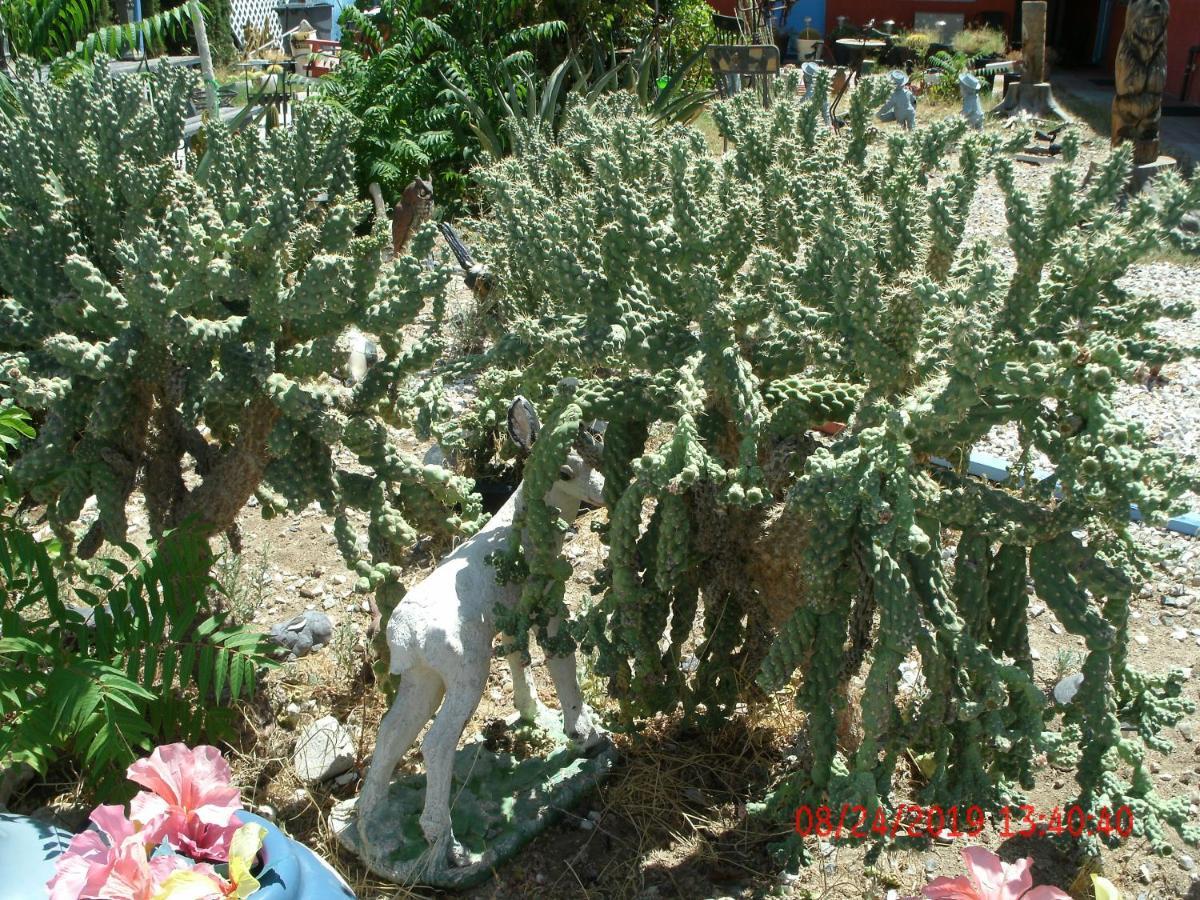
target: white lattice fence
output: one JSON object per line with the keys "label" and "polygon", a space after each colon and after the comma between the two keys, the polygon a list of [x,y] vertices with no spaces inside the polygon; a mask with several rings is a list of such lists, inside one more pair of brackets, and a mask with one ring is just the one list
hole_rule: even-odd
{"label": "white lattice fence", "polygon": [[248,23],[257,29],[266,21],[273,37],[278,37],[281,31],[278,16],[275,11],[276,0],[231,0],[231,27],[240,40],[244,26]]}

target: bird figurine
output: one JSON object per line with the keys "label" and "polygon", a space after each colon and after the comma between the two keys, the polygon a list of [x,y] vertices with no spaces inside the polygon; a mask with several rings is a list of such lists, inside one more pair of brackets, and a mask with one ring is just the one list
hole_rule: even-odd
{"label": "bird figurine", "polygon": [[398,256],[402,253],[413,233],[423,224],[431,218],[433,209],[433,186],[431,181],[417,176],[405,189],[399,202],[394,208],[392,222],[392,241],[394,254]]}
{"label": "bird figurine", "polygon": [[486,267],[476,261],[455,230],[449,223],[443,222],[438,225],[443,236],[464,272],[464,280],[468,288],[480,299],[485,298],[493,285],[493,277]]}

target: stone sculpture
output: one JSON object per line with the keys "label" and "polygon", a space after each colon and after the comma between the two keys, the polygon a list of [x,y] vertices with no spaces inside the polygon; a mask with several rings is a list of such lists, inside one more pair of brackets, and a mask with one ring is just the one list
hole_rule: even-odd
{"label": "stone sculpture", "polygon": [[1130,0],[1124,32],[1119,45],[1116,62],[1115,95],[1112,108],[1112,142],[1114,146],[1126,141],[1134,142],[1134,161],[1137,166],[1156,162],[1159,154],[1159,130],[1162,112],[1162,100],[1167,74],[1167,53],[1166,44],[1169,9],[1168,0]]}
{"label": "stone sculpture", "polygon": [[[507,548],[511,531],[526,502],[522,484],[504,506],[478,533],[456,549],[432,574],[408,592],[391,616],[385,632],[390,650],[390,672],[401,677],[395,700],[381,723],[374,756],[356,805],[358,836],[367,852],[372,850],[368,824],[385,796],[394,770],[431,716],[433,723],[421,746],[427,781],[420,828],[431,849],[433,866],[467,866],[475,862],[455,838],[451,828],[450,799],[452,769],[458,740],[481,699],[489,672],[497,605],[511,608],[520,598],[521,584],[500,584],[488,557]],[[599,434],[583,426],[544,502],[569,522],[577,516],[581,502],[602,505],[603,476],[595,469],[602,449]],[[562,709],[564,731],[582,749],[596,744],[602,736],[580,691],[574,653],[546,659]],[[546,717],[521,653],[506,656],[512,674],[515,705],[522,721],[533,722]],[[530,402],[517,396],[508,410],[508,434],[523,452],[530,451],[541,427]],[[556,633],[560,623],[552,621],[549,632]]]}
{"label": "stone sculpture", "polygon": [[963,103],[962,114],[974,130],[981,130],[984,122],[984,112],[980,96],[981,81],[971,72],[967,71],[961,74],[958,79]]}
{"label": "stone sculpture", "polygon": [[[805,96],[806,100],[813,98],[816,80],[821,67],[815,62],[810,61],[804,63],[801,68],[805,90]],[[831,123],[830,107],[828,97],[828,91],[826,91],[823,100],[822,112],[823,120],[827,126]]]}
{"label": "stone sculpture", "polygon": [[270,638],[292,659],[305,656],[314,650],[319,649],[331,641],[333,629],[331,621],[324,613],[307,610],[287,621],[273,626],[270,632]]}
{"label": "stone sculpture", "polygon": [[881,121],[895,121],[906,130],[913,130],[916,126],[916,99],[908,85],[909,80],[907,74],[900,70],[892,70],[888,77],[893,86],[893,91],[888,100],[880,110],[878,116]]}

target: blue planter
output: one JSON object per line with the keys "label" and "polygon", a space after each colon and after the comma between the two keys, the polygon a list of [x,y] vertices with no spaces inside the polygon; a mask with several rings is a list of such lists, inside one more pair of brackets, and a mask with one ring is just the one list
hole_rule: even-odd
{"label": "blue planter", "polygon": [[[239,822],[261,824],[267,832],[261,854],[264,863],[257,876],[262,887],[251,896],[251,900],[354,900],[354,894],[337,873],[308,848],[284,835],[275,825],[256,815],[244,811],[236,814]],[[72,835],[68,832],[23,816],[0,813],[0,900],[36,900],[47,897],[46,884],[53,875],[56,857],[66,850]]]}
{"label": "blue planter", "polygon": [[261,824],[267,831],[262,851],[264,866],[257,876],[262,888],[252,894],[249,900],[354,900],[353,892],[329,865],[305,846],[289,838],[269,821],[249,812],[242,811],[235,814],[240,822]]}
{"label": "blue planter", "polygon": [[72,836],[69,832],[24,816],[0,812],[0,900],[30,900],[47,897],[46,884],[54,874],[56,857],[66,850]]}

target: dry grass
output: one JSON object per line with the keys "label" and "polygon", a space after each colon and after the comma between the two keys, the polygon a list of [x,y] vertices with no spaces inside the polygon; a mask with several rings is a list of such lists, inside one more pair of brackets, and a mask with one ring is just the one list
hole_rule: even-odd
{"label": "dry grass", "polygon": [[[747,816],[747,803],[761,796],[778,774],[802,719],[794,707],[772,698],[737,715],[720,728],[709,731],[687,729],[677,718],[659,717],[638,733],[616,737],[623,761],[608,784],[602,787],[594,804],[600,823],[576,852],[569,867],[585,896],[636,896],[649,889],[679,896],[706,896],[705,887],[731,881],[764,885],[775,880],[765,847],[787,830]],[[603,863],[588,870],[590,889],[579,876],[596,843],[603,845]]]}

